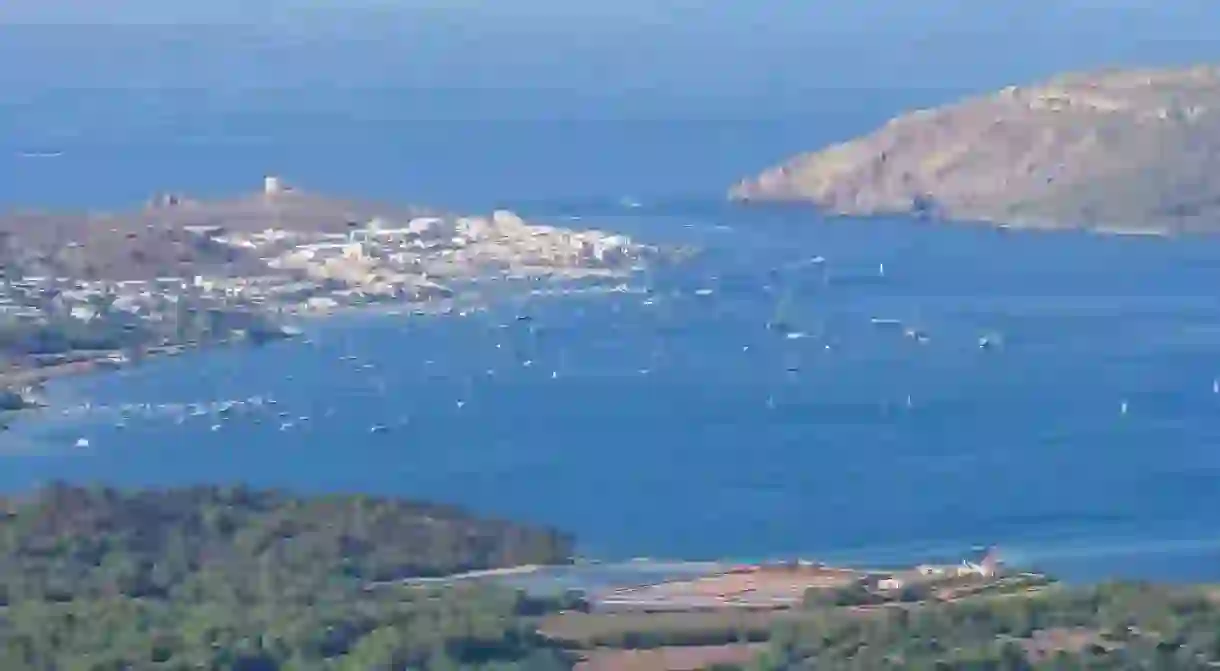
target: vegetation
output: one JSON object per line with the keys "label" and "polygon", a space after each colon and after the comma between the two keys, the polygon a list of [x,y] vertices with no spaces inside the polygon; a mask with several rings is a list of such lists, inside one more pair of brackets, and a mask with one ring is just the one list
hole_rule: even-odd
{"label": "vegetation", "polygon": [[803,609],[747,612],[733,611],[638,614],[563,614],[548,618],[541,630],[561,644],[580,650],[657,649],[678,646],[705,646],[704,655],[717,655],[710,646],[719,646],[726,660],[740,656],[733,651],[748,643],[767,640],[767,649],[749,665],[718,664],[718,668],[760,670],[819,669],[1190,669],[1215,668],[1220,653],[1220,593],[1206,586],[1182,587],[1116,583],[1089,587],[1046,586],[1031,582],[1032,591],[982,592],[952,601],[892,602],[861,607],[839,605],[836,598],[848,592],[828,589],[825,598],[809,599]]}
{"label": "vegetation", "polygon": [[199,488],[132,493],[54,485],[27,499],[6,501],[0,536],[0,669],[348,669],[455,668],[459,665],[476,667],[567,668],[563,656],[542,644],[526,617],[556,607],[509,592],[474,586],[431,589],[369,585],[374,582],[520,564],[563,562],[571,552],[571,539],[554,531],[476,519],[454,508],[368,497],[328,496],[305,499],[243,488]]}
{"label": "vegetation", "polygon": [[29,401],[18,392],[13,390],[0,388],[0,413],[11,411],[21,410],[29,406]]}
{"label": "vegetation", "polygon": [[761,669],[903,668],[922,669],[1008,669],[1060,668],[1083,669],[1202,669],[1220,658],[1220,602],[1208,588],[1156,586],[1141,584],[1108,584],[1085,588],[1049,588],[1025,594],[974,597],[947,603],[910,604],[862,611],[839,608],[813,608],[806,617],[779,622],[773,630],[768,653],[758,662]]}
{"label": "vegetation", "polygon": [[723,610],[700,612],[636,613],[581,613],[567,612],[544,621],[541,630],[546,636],[567,647],[578,649],[611,648],[640,650],[674,646],[696,646],[767,641],[777,623],[785,619],[807,617],[803,612]]}
{"label": "vegetation", "polygon": [[139,329],[116,322],[98,321],[90,322],[66,317],[42,322],[27,322],[11,320],[0,323],[0,351],[12,356],[31,356],[57,354],[79,351],[116,350],[134,346],[148,339]]}
{"label": "vegetation", "polygon": [[477,584],[402,583],[398,580],[521,564],[567,562],[572,539],[555,531],[478,518],[450,507],[363,496],[294,497],[281,492],[209,487],[129,492],[56,484],[21,499],[0,500],[0,669],[35,670],[203,669],[253,671],[355,671],[417,669],[568,669],[583,651],[691,646],[709,659],[739,660],[761,643],[766,648],[747,669],[1203,669],[1220,659],[1220,593],[1207,588],[1122,584],[1070,588],[1014,578],[978,591],[912,593],[880,604],[854,587],[808,594],[803,608],[775,611],[612,615],[584,612],[578,593],[545,600]]}
{"label": "vegetation", "polygon": [[0,353],[12,358],[31,357],[35,358],[83,352],[127,350],[131,351],[167,343],[212,342],[229,338],[238,333],[244,333],[257,343],[282,337],[282,331],[269,315],[235,307],[208,305],[198,302],[183,301],[167,320],[157,321],[142,318],[134,314],[101,306],[95,317],[84,319],[52,312],[44,320],[28,321],[13,319],[0,320]]}

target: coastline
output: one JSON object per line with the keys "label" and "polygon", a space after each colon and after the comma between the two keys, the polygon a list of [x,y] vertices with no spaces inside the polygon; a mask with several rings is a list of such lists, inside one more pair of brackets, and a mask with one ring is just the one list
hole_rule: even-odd
{"label": "coastline", "polygon": [[[814,556],[838,565],[851,565],[886,566],[893,557],[895,565],[906,558],[922,556],[947,556],[966,546],[959,543],[946,543],[938,546],[923,546],[910,553],[901,550],[891,553],[873,547],[819,550]],[[366,314],[371,315],[409,312],[414,305],[410,302],[388,302],[364,306],[354,306],[332,314],[319,314],[310,318],[317,319]],[[106,372],[107,367],[98,367],[88,364],[80,365],[66,365],[49,371],[51,380],[86,374]],[[1080,552],[1097,552],[1099,557],[1104,558],[1105,554],[1121,555],[1121,549],[1099,548],[1099,539],[1088,538]],[[1039,547],[1038,556],[1031,557],[1037,565],[1041,564],[1041,557],[1055,557],[1057,563],[1062,563],[1064,547]],[[425,304],[431,316],[444,316],[445,306],[454,301],[437,301],[429,305]],[[764,562],[772,558],[762,554],[751,557],[734,557],[741,563]],[[1146,555],[1155,551],[1146,546],[1132,551],[1132,555],[1139,554]],[[217,343],[209,346],[241,347],[246,343]],[[536,289],[541,292],[561,288],[548,285]],[[691,565],[691,561],[675,560],[679,565]],[[184,349],[182,355],[191,355],[195,349]],[[596,287],[604,291],[613,291],[613,287]],[[929,552],[929,547],[935,547],[941,551]],[[1020,556],[1019,564],[1026,564],[1025,558]],[[875,561],[887,554],[886,561]],[[603,563],[611,564],[622,563],[612,560]],[[155,359],[167,355],[161,354],[149,358]],[[520,294],[507,294],[505,299]],[[31,416],[37,418],[35,411],[30,411]],[[1013,557],[1018,558],[1021,553],[1014,553]],[[603,562],[588,562],[595,565]],[[1004,543],[1005,539],[997,539]]]}
{"label": "coastline", "polygon": [[1183,66],[1154,69],[1123,67],[1066,72],[1001,89],[956,96],[928,108],[898,112],[867,130],[828,140],[811,150],[798,150],[728,186],[726,197],[741,203],[786,202],[808,203],[838,215],[911,215],[930,220],[986,221],[1016,228],[1083,229],[1118,235],[1216,234],[1216,200],[1210,165],[1197,159],[1212,150],[1218,116],[1203,113],[1214,109],[1220,71]]}
{"label": "coastline", "polygon": [[1123,238],[1172,240],[1194,237],[1209,237],[1215,234],[1194,230],[1173,230],[1166,227],[1110,224],[1090,226],[1075,224],[1059,220],[1001,217],[988,218],[984,217],[925,216],[911,210],[881,209],[866,211],[839,211],[815,200],[793,199],[729,199],[725,201],[734,206],[750,210],[780,212],[812,212],[823,218],[824,223],[836,225],[849,225],[855,221],[899,220],[912,226],[932,226],[955,229],[984,229],[1007,233],[1040,234],[1082,234],[1110,239]]}
{"label": "coastline", "polygon": [[[953,600],[984,591],[1001,589],[1015,581],[1006,591],[1040,589],[1057,581],[1041,572],[1022,570],[1005,564],[993,547],[984,551],[964,554],[957,561],[911,561],[876,569],[853,563],[829,563],[806,559],[740,562],[687,562],[636,560],[606,563],[576,560],[569,564],[547,565],[532,564],[438,576],[365,584],[365,590],[394,586],[423,587],[489,582],[535,595],[580,593],[594,611],[688,612],[697,610],[740,609],[783,610],[801,606],[811,590],[834,590],[858,586],[884,601],[895,600],[900,592],[919,585],[929,599]],[[937,586],[946,588],[937,595]]]}
{"label": "coastline", "polygon": [[[27,406],[0,412],[0,430],[14,419],[35,417],[49,406],[41,401],[42,388],[58,380],[121,371],[168,357],[188,356],[194,353],[218,348],[270,346],[280,341],[303,339],[305,335],[299,326],[323,323],[357,316],[460,317],[488,309],[489,304],[504,296],[490,298],[476,289],[438,300],[387,300],[317,309],[303,308],[286,314],[281,333],[267,340],[256,343],[247,338],[228,338],[194,344],[177,344],[149,348],[136,360],[128,359],[122,350],[99,350],[80,359],[55,364],[0,372],[0,388],[31,390],[22,396]],[[637,270],[582,273],[574,269],[536,278],[513,278],[508,281],[521,283],[506,292],[509,297],[544,297],[622,293],[643,293],[642,289],[630,287],[627,281],[640,274]],[[612,286],[606,286],[602,281],[623,280]],[[475,280],[470,283],[476,287],[480,282]],[[66,353],[70,357],[80,353]]]}
{"label": "coastline", "polygon": [[193,200],[179,194],[155,195],[142,209],[108,215],[0,215],[0,231],[10,242],[11,277],[0,289],[0,300],[14,344],[6,353],[9,368],[0,372],[0,389],[8,390],[10,411],[21,413],[36,409],[42,386],[57,379],[127,368],[144,360],[178,355],[198,349],[268,342],[297,336],[294,324],[351,314],[451,314],[459,304],[478,309],[496,293],[492,284],[509,285],[511,292],[568,292],[586,282],[627,281],[665,253],[660,247],[637,243],[627,236],[596,229],[576,229],[526,221],[512,211],[496,210],[489,215],[441,215],[414,207],[388,209],[299,191],[268,175],[260,192],[232,199]]}

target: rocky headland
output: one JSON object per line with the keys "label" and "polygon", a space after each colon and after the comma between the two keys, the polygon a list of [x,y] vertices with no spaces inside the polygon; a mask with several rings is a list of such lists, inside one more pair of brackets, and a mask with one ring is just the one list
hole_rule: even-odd
{"label": "rocky headland", "polygon": [[1014,86],[942,107],[902,114],[868,135],[790,159],[730,188],[729,198],[744,202],[806,202],[837,215],[905,214],[941,220],[990,222],[1015,226],[1157,233],[1220,231],[1220,67],[1203,66],[1186,69],[1116,70],[1062,75],[1033,86]]}

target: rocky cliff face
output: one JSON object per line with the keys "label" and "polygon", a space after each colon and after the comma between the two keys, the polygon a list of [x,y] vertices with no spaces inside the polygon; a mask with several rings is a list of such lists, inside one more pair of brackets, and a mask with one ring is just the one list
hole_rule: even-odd
{"label": "rocky cliff face", "polygon": [[805,201],[838,214],[906,213],[944,219],[985,221],[1034,226],[1156,230],[1220,230],[1220,67],[1199,67],[1182,70],[1114,71],[1065,75],[1033,87],[1014,87],[940,108],[904,114],[867,136],[796,157],[732,187],[729,198],[742,201]]}

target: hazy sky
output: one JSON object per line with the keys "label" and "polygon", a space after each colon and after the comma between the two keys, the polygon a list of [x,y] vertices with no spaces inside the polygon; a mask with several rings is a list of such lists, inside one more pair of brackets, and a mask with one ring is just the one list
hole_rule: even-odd
{"label": "hazy sky", "polygon": [[866,27],[871,23],[906,23],[913,29],[935,24],[957,29],[988,24],[995,26],[1015,14],[1029,18],[1063,19],[1082,23],[1105,14],[1136,15],[1143,20],[1168,20],[1190,30],[1191,19],[1220,18],[1220,7],[1212,0],[975,0],[923,0],[908,2],[889,0],[768,0],[762,3],[737,0],[6,0],[0,3],[0,21],[126,22],[207,21],[250,21],[318,11],[394,10],[406,14],[422,12],[460,13],[469,17],[519,18],[588,21],[611,18],[641,21],[701,16],[745,21],[803,17],[828,22],[841,27]]}

